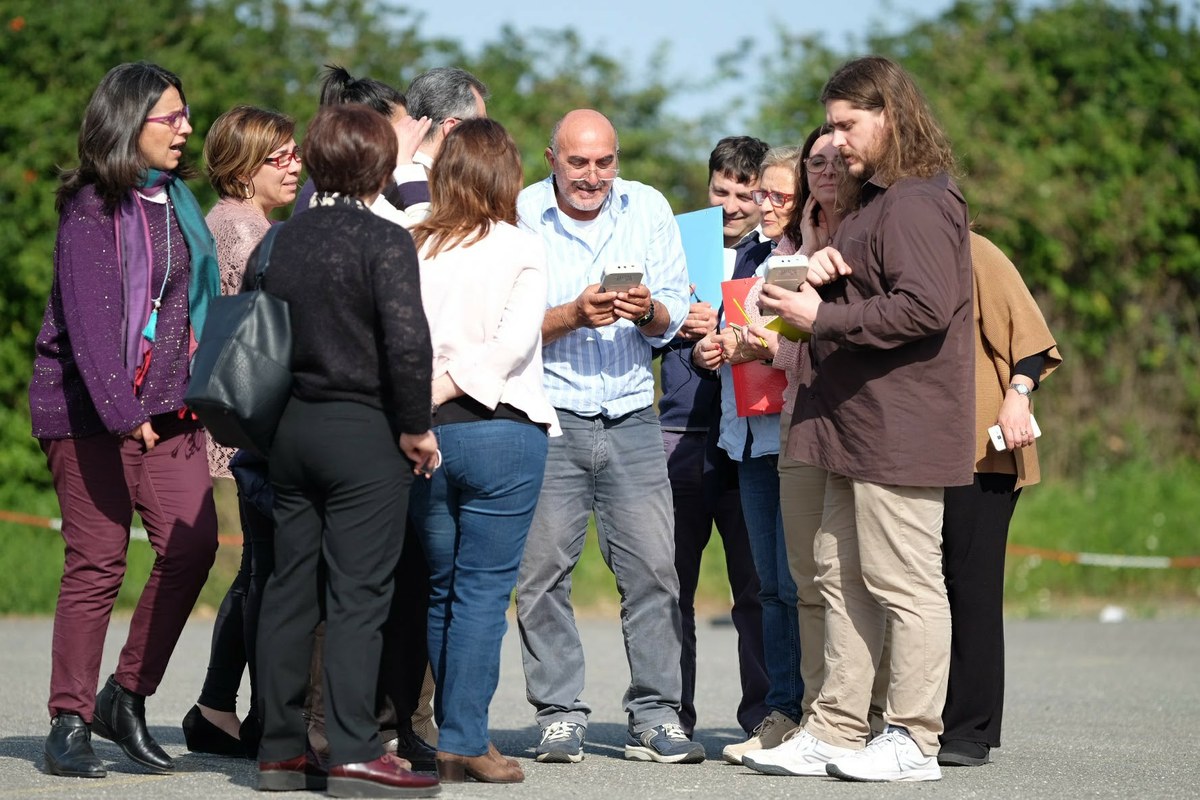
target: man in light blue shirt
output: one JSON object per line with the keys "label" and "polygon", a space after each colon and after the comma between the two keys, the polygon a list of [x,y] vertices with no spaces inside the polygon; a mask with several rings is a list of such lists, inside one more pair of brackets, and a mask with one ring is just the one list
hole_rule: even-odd
{"label": "man in light blue shirt", "polygon": [[[516,591],[527,691],[543,733],[535,752],[538,762],[580,762],[590,706],[583,702],[584,656],[570,601],[570,575],[582,552],[589,515],[594,514],[601,551],[615,575],[621,595],[623,629],[632,679],[624,698],[629,726],[624,755],[631,760],[692,764],[704,760],[704,747],[691,741],[679,725],[681,631],[674,554],[671,495],[659,424],[653,405],[652,348],[667,343],[679,329],[689,310],[686,265],[677,224],[665,197],[649,186],[618,178],[618,135],[608,119],[594,110],[582,109],[568,113],[555,127],[546,154],[552,176],[523,190],[517,203],[521,225],[543,237],[548,255],[548,300],[542,331],[546,391],[558,413],[564,435],[551,440],[543,487],[526,546]],[[605,291],[600,282],[606,266],[633,263],[643,272],[642,284],[623,291]]]}

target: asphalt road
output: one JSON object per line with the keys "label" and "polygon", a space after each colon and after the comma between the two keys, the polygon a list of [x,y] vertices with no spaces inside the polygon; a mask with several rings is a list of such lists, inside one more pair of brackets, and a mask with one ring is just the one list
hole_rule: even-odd
{"label": "asphalt road", "polygon": [[[940,783],[882,785],[844,783],[831,779],[764,776],[720,762],[720,748],[739,737],[734,718],[738,690],[733,629],[728,626],[700,625],[699,736],[711,758],[702,765],[665,765],[625,762],[622,757],[625,722],[620,700],[629,678],[617,621],[589,620],[582,624],[589,663],[587,698],[594,708],[582,764],[545,766],[531,760],[536,731],[526,702],[515,633],[511,627],[505,641],[500,689],[492,706],[492,734],[501,751],[522,759],[527,782],[513,787],[467,783],[444,787],[441,797],[515,800],[566,795],[573,800],[658,797],[787,799],[806,798],[1194,798],[1200,795],[1200,751],[1194,731],[1200,716],[1200,619],[1105,624],[1079,621],[1013,622],[1008,629],[1008,681],[1004,747],[994,753],[994,763],[982,768],[946,769]],[[179,723],[197,695],[206,665],[211,623],[198,619],[188,626],[159,693],[147,702],[147,716],[154,735],[177,760],[177,774],[161,777],[139,773],[112,743],[97,739],[97,753],[109,762],[109,777],[101,781],[50,777],[40,772],[42,743],[49,726],[45,710],[51,623],[40,620],[0,620],[0,798],[180,798],[214,800],[251,797],[256,778],[251,762],[191,755],[185,749]],[[111,671],[126,628],[119,622],[110,633],[102,678]]]}

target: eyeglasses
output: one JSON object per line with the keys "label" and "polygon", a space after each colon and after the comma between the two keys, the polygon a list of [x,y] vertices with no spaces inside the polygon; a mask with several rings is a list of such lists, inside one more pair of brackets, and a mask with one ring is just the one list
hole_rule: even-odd
{"label": "eyeglasses", "polygon": [[753,202],[757,205],[761,205],[765,200],[769,200],[772,206],[776,208],[781,208],[794,199],[795,195],[776,191],[768,191],[760,189],[752,190],[750,195]]}
{"label": "eyeglasses", "polygon": [[808,172],[815,174],[823,172],[827,166],[833,165],[836,166],[836,161],[823,155],[815,155],[809,157],[804,160]]}
{"label": "eyeglasses", "polygon": [[265,158],[264,163],[279,169],[286,169],[293,161],[297,163],[302,163],[302,157],[299,149],[294,149],[276,156]]}
{"label": "eyeglasses", "polygon": [[189,107],[185,105],[182,109],[163,116],[146,117],[144,122],[156,122],[166,124],[174,131],[178,131],[182,128],[183,121],[190,119],[190,112]]}
{"label": "eyeglasses", "polygon": [[616,179],[619,173],[619,167],[600,167],[593,164],[582,167],[573,167],[569,165],[564,165],[564,169],[565,177],[570,181],[581,181],[587,179],[590,174],[595,173],[596,179],[602,182],[610,182]]}

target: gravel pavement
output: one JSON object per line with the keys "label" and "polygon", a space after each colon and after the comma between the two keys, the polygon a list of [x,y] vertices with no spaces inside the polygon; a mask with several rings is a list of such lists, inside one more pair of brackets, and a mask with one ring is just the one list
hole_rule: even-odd
{"label": "gravel pavement", "polygon": [[[531,761],[536,730],[525,698],[515,626],[511,626],[504,643],[501,685],[492,706],[493,738],[501,750],[520,759],[528,777],[522,785],[504,786],[469,783],[444,787],[441,797],[511,800],[565,796],[573,800],[636,798],[890,798],[1194,798],[1200,795],[1200,755],[1192,731],[1200,715],[1200,619],[1124,622],[1116,624],[1082,621],[1020,621],[1008,625],[1008,681],[1004,747],[994,753],[994,763],[981,768],[946,769],[939,783],[881,785],[843,783],[832,779],[769,777],[720,762],[720,748],[740,737],[734,719],[738,691],[734,631],[730,625],[699,625],[698,737],[710,757],[703,765],[664,765],[626,762],[622,758],[625,722],[620,700],[629,679],[617,620],[592,619],[581,622],[589,666],[586,698],[594,707],[582,764],[544,765]],[[40,772],[42,743],[49,726],[45,709],[51,628],[49,619],[0,619],[0,798],[184,798],[202,800],[252,797],[255,778],[252,762],[193,755],[186,752],[179,723],[197,695],[206,665],[212,621],[196,619],[187,627],[159,693],[147,702],[147,716],[154,736],[177,761],[177,774],[162,777],[140,773],[111,742],[96,739],[97,753],[110,764],[107,780],[62,779]],[[101,680],[111,671],[127,627],[116,621],[110,634]]]}

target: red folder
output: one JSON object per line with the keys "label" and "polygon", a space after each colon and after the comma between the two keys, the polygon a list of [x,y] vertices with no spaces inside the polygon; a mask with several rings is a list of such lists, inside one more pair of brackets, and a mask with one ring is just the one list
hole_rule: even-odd
{"label": "red folder", "polygon": [[[783,405],[783,393],[786,386],[786,373],[757,360],[731,365],[736,406],[738,416],[743,417],[781,413]],[[721,282],[726,324],[753,324],[761,327],[775,317],[758,312],[758,296],[761,278],[751,277],[742,279]]]}

